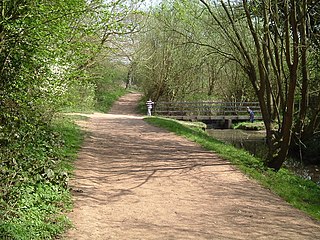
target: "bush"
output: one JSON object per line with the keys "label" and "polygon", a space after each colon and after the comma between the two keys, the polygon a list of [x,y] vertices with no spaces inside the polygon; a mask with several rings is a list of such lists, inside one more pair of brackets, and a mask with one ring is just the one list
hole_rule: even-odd
{"label": "bush", "polygon": [[64,94],[64,98],[61,102],[61,111],[66,112],[78,112],[91,111],[94,109],[95,101],[95,84],[87,82],[78,82],[74,81],[70,83],[68,87],[68,91]]}
{"label": "bush", "polygon": [[260,130],[264,130],[265,128],[264,123],[262,122],[252,122],[254,123],[248,122],[242,122],[238,124],[233,127],[235,129],[249,130],[253,130],[257,131]]}
{"label": "bush", "polygon": [[107,62],[103,62],[99,65],[95,66],[96,67],[90,70],[95,72],[96,78],[93,80],[96,87],[95,90],[95,110],[103,112],[107,112],[111,107],[115,100],[126,93],[126,89],[124,87],[124,81],[126,78],[127,70],[122,68],[118,65],[114,65],[114,66]]}
{"label": "bush", "polygon": [[81,142],[81,137],[79,128],[66,119],[58,119],[50,124],[38,122],[38,125],[23,125],[15,139],[10,139],[10,144],[5,147],[0,147],[0,169],[1,173],[0,178],[0,239],[50,239],[57,234],[61,232],[68,224],[68,220],[61,213],[70,206],[71,198],[67,188],[68,176],[72,168],[72,161]]}

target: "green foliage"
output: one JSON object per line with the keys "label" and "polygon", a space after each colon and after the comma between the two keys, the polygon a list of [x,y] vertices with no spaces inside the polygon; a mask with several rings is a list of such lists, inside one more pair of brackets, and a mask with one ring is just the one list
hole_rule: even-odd
{"label": "green foliage", "polygon": [[[159,7],[155,8],[146,25],[148,29],[141,39],[141,64],[138,64],[138,71],[145,94],[155,100],[177,101],[182,100],[219,100],[232,102],[237,101],[259,100],[265,125],[267,129],[268,155],[267,165],[277,170],[282,166],[290,146],[290,139],[294,139],[297,143],[311,137],[319,128],[319,50],[319,29],[318,4],[314,1],[189,1],[163,0]],[[271,132],[275,119],[278,123],[277,135]]]}
{"label": "green foliage", "polygon": [[[226,53],[232,50],[229,43],[221,37],[219,26],[212,24],[209,13],[204,10],[199,1],[179,1],[165,0],[161,2],[161,7],[157,7],[151,15],[146,24],[147,31],[141,35],[140,44],[140,48],[138,52],[136,73],[139,77],[141,86],[147,96],[151,96],[153,100],[157,101],[160,99],[165,101],[198,100],[205,100],[212,101],[216,100],[231,101],[243,101],[246,99],[254,99],[253,90],[248,79],[241,70],[241,67],[234,61],[228,59]],[[249,35],[248,30],[243,26],[240,32],[244,35]],[[240,26],[243,22],[243,19],[236,19]],[[225,22],[224,28],[229,28],[229,24]],[[248,39],[247,44],[253,43]]]}
{"label": "green foliage", "polygon": [[124,87],[124,83],[126,78],[127,73],[125,68],[119,64],[114,63],[112,64],[109,62],[104,61],[97,64],[89,71],[96,74],[92,80],[96,86],[94,90],[94,109],[103,112],[107,112],[110,108],[115,100],[116,100],[127,92]]}
{"label": "green foliage", "polygon": [[232,127],[235,129],[252,130],[264,130],[265,128],[264,123],[261,121],[256,121],[252,123],[250,122],[243,122],[239,123]]}
{"label": "green foliage", "polygon": [[165,128],[198,143],[207,149],[215,152],[224,159],[228,160],[235,165],[242,171],[252,178],[258,180],[262,185],[276,193],[295,207],[304,211],[315,218],[320,220],[320,202],[319,198],[320,194],[320,187],[311,181],[303,179],[284,169],[276,172],[266,168],[261,160],[254,157],[252,155],[245,151],[223,143],[213,138],[200,129],[192,129],[185,125],[185,123],[173,120],[151,117],[144,120],[154,125]]}
{"label": "green foliage", "polygon": [[121,96],[125,94],[126,92],[124,88],[115,89],[115,90],[111,92],[104,92],[100,90],[96,96],[97,100],[96,107],[97,110],[103,112],[108,112],[115,100],[116,100]]}
{"label": "green foliage", "polygon": [[24,184],[13,188],[11,193],[18,195],[19,199],[15,202],[16,206],[6,206],[6,211],[0,213],[4,214],[4,220],[0,227],[0,233],[1,239],[39,239],[53,239],[54,236],[62,232],[66,226],[70,224],[67,218],[61,214],[61,209],[71,205],[70,195],[67,190],[59,186],[48,183],[39,183],[35,185]]}
{"label": "green foliage", "polygon": [[[95,109],[95,95],[102,99],[99,107],[107,108],[112,100],[123,93],[118,82],[109,79],[98,86],[99,81],[91,81],[94,72],[88,70],[101,51],[109,53],[113,47],[107,46],[108,40],[116,34],[122,35],[135,27],[128,21],[124,22],[133,10],[123,0],[106,2],[102,0],[93,1],[79,0],[36,0],[32,1],[16,0],[3,0],[0,5],[0,144],[0,239],[49,239],[62,230],[67,221],[60,214],[69,203],[70,197],[66,188],[71,167],[70,162],[79,144],[79,129],[65,120],[56,120],[57,112],[63,109],[86,111]],[[113,72],[112,66],[102,74]]]}
{"label": "green foliage", "polygon": [[75,81],[71,81],[68,85],[68,91],[64,98],[61,102],[60,109],[61,112],[89,112],[94,110],[95,100],[95,84],[87,81],[78,81],[80,82]]}
{"label": "green foliage", "polygon": [[244,169],[254,167],[260,170],[264,170],[264,167],[262,161],[258,160],[248,153],[246,151],[237,149],[230,145],[227,145],[215,139],[210,136],[201,128],[193,128],[195,127],[190,128],[187,123],[179,121],[172,120],[161,118],[153,117],[151,118],[145,118],[146,121],[158,126],[163,127],[178,134],[186,137],[200,144],[206,148],[206,149],[215,151],[222,157],[233,162],[233,163],[237,165],[241,163],[241,165]]}
{"label": "green foliage", "polygon": [[282,169],[277,173],[270,170],[265,173],[263,184],[272,190],[295,207],[302,210],[306,212],[315,218],[320,219],[320,202],[319,197],[320,191],[320,187],[313,182],[308,180],[303,179],[293,174],[286,169]]}
{"label": "green foliage", "polygon": [[26,133],[20,132],[19,140],[6,147],[6,152],[1,148],[0,177],[0,220],[2,224],[0,226],[0,239],[51,239],[57,234],[62,232],[68,224],[68,220],[61,214],[71,205],[71,198],[67,188],[68,177],[72,168],[72,159],[76,157],[76,152],[80,145],[82,137],[79,128],[66,119],[57,119],[50,125],[44,124],[30,133]]}

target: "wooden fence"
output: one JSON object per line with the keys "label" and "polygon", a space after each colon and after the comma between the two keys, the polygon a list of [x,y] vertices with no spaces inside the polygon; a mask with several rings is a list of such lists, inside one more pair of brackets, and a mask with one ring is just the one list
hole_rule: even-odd
{"label": "wooden fence", "polygon": [[154,114],[156,115],[172,117],[180,119],[197,118],[219,119],[223,118],[238,119],[248,118],[247,106],[251,108],[254,112],[256,119],[261,119],[261,112],[260,107],[258,102],[214,102],[200,101],[198,102],[156,102],[154,108]]}

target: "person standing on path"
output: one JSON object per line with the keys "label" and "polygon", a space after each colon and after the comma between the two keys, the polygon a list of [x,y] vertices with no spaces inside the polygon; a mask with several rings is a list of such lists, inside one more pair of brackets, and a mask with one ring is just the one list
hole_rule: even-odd
{"label": "person standing on path", "polygon": [[253,123],[254,121],[254,112],[248,107],[247,106],[247,110],[250,116],[250,122]]}
{"label": "person standing on path", "polygon": [[153,108],[154,102],[149,98],[150,99],[146,102],[147,108],[147,115],[150,116],[153,114],[151,113]]}

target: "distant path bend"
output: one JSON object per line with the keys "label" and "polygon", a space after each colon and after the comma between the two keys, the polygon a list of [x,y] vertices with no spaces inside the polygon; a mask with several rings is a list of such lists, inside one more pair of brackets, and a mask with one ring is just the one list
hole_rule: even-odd
{"label": "distant path bend", "polygon": [[68,215],[76,227],[66,233],[64,238],[77,240],[132,239],[179,239],[183,240],[190,239],[299,239],[320,239],[320,225],[300,211],[291,207],[281,199],[247,178],[228,162],[205,150],[198,145],[174,134],[145,123],[140,116],[134,113],[140,94],[128,94],[120,99],[113,107],[109,114],[94,113],[88,122],[78,122],[88,133],[76,163],[75,177],[71,182],[75,201],[74,210]]}

